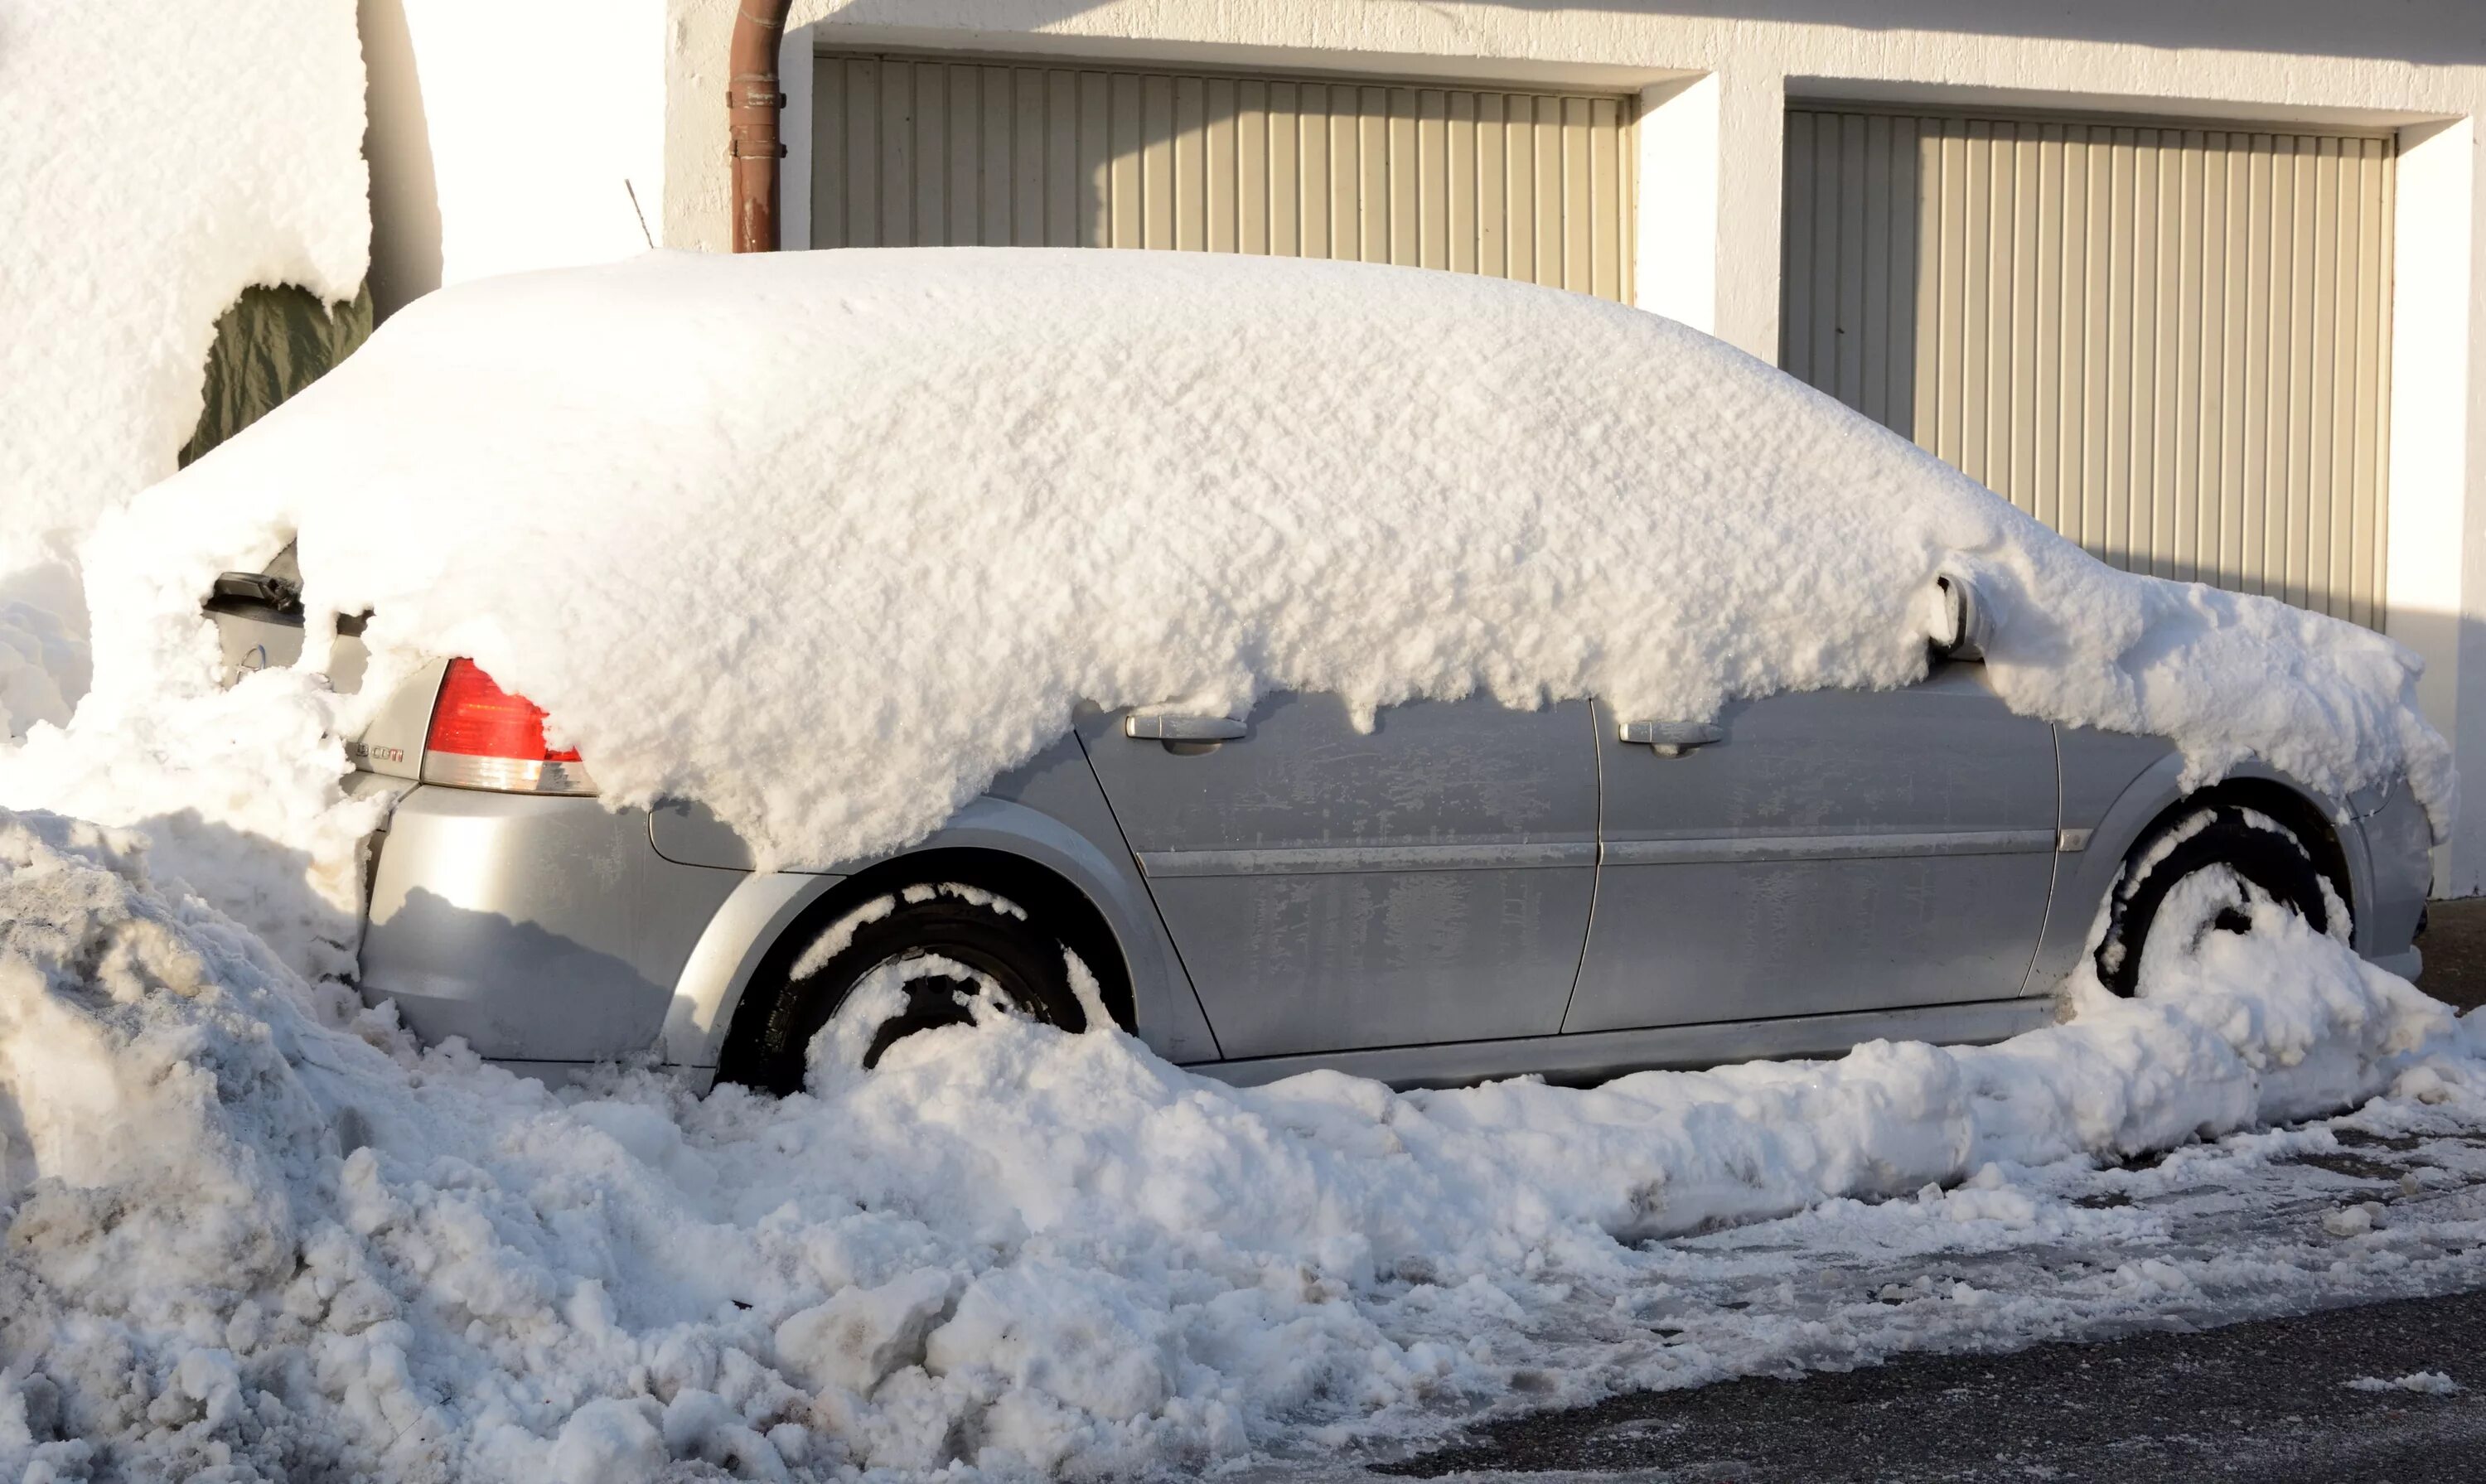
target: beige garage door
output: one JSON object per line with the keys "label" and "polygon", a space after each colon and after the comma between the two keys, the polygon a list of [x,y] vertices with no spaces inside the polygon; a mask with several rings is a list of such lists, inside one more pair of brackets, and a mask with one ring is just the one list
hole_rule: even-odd
{"label": "beige garage door", "polygon": [[1514,278],[1628,301],[1631,291],[1630,104],[1614,96],[1426,87],[1409,84],[827,54],[816,59],[812,242],[816,246],[1035,244],[1187,249],[1393,262]]}
{"label": "beige garage door", "polygon": [[2373,625],[2383,617],[2393,152],[2387,138],[1804,108],[1787,116],[1782,365],[1971,474],[2111,562],[2138,570],[2269,594]]}

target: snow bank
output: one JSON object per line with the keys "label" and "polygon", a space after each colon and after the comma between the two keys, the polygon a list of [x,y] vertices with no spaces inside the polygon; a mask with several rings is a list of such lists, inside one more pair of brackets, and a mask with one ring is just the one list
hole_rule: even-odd
{"label": "snow bank", "polygon": [[[653,1477],[672,1460],[701,1460],[747,1478],[813,1477],[859,1465],[921,1474],[960,1460],[995,1475],[1198,1467],[1318,1429],[1431,1428],[1515,1387],[1593,1391],[1630,1351],[1524,1338],[1590,1311],[1635,1314],[1670,1304],[1666,1250],[1633,1245],[1850,1196],[1906,1194],[1947,1226],[2028,1205],[2008,1170],[2163,1145],[2392,1088],[2486,1107],[2486,1068],[2448,1011],[2282,914],[2154,966],[2138,1001],[2086,990],[2071,1022],[1984,1051],[1874,1043],[1837,1062],[1637,1075],[1587,1092],[1520,1082],[1409,1095],[1328,1073],[1246,1091],[1185,1074],[1118,1033],[1073,1035],[1012,1020],[910,1037],[870,1076],[819,1072],[811,1094],[772,1103],[729,1088],[704,1100],[643,1071],[557,1097],[450,1048],[419,1053],[379,1015],[323,999],[219,913],[152,885],[130,837],[47,816],[0,817],[0,1471],[198,1473],[598,1480]],[[1771,1345],[1801,1355],[1816,1326],[1796,1324]]]}
{"label": "snow bank", "polygon": [[0,598],[0,747],[40,721],[60,726],[69,723],[74,697],[85,689],[85,646],[56,610],[26,599]]}
{"label": "snow bank", "polygon": [[386,655],[463,654],[548,708],[616,804],[682,796],[705,801],[775,861],[826,864],[927,833],[992,777],[1063,730],[1078,701],[1240,710],[1267,689],[1339,690],[1362,707],[1483,690],[1516,705],[1594,692],[1634,715],[1699,719],[1733,697],[1817,686],[1893,687],[1922,674],[1938,573],[1973,574],[1999,618],[1986,669],[2012,706],[2059,721],[2172,735],[2200,782],[2253,756],[2335,793],[2404,771],[2440,818],[2453,787],[2447,749],[2414,707],[2415,657],[2380,635],[2272,601],[2114,573],[1914,447],[1745,356],[1666,320],[1579,296],[1469,277],[1356,265],[1110,252],[911,250],[718,259],[676,255],[460,286],[410,306],[336,373],[111,523],[95,547],[99,689],[147,701],[211,683],[194,607],[217,568],[260,562],[295,533],[313,607],[377,613],[366,637]]}
{"label": "snow bank", "polygon": [[[369,235],[359,41],[351,0],[285,5],[100,0],[12,0],[0,9],[0,796],[147,828],[186,876],[219,887],[303,967],[330,971],[351,963],[352,834],[335,783],[343,754],[319,740],[326,722],[304,704],[235,728],[207,698],[183,712],[171,696],[133,701],[65,745],[59,729],[89,686],[89,631],[74,551],[97,515],[168,474],[201,416],[204,368],[217,318],[249,284],[299,283],[333,300],[351,298],[365,273]],[[248,769],[211,780],[196,764],[248,749]],[[18,757],[12,739],[30,732],[51,736],[49,761]]]}
{"label": "snow bank", "polygon": [[0,584],[22,568],[66,562],[96,515],[170,473],[202,410],[202,375],[216,318],[248,285],[302,284],[330,300],[352,299],[367,266],[369,238],[361,57],[352,0],[288,5],[197,3],[169,6],[134,0],[11,0],[0,31],[0,311],[8,329],[0,339]]}

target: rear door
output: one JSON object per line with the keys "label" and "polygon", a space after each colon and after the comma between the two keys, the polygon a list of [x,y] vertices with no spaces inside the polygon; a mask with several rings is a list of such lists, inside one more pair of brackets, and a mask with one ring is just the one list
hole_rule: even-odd
{"label": "rear door", "polygon": [[[1953,664],[1919,685],[1892,692],[1829,691],[1777,696],[1730,706],[1714,729],[1670,728],[1666,719],[1623,717],[1599,702],[1596,730],[1603,762],[1603,856],[1593,929],[1564,1030],[1588,1031],[2001,999],[2019,994],[2046,917],[2058,826],[2058,782],[2052,727],[2009,712],[1983,685],[1977,666]],[[1652,724],[1659,746],[1622,740],[1630,723]]]}
{"label": "rear door", "polygon": [[[1484,698],[1386,707],[1369,732],[1359,732],[1336,696],[1268,697],[1227,741],[1133,738],[1120,712],[1082,724],[1081,737],[1229,1058],[1554,1033],[1560,1030],[1585,939],[1595,872],[1596,758],[1585,701],[1522,712]],[[1190,728],[1143,720],[1142,730],[1218,730],[1209,717]]]}

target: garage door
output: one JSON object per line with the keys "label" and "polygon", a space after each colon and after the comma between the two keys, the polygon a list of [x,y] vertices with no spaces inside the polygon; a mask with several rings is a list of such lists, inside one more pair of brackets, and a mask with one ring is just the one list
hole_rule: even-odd
{"label": "garage door", "polygon": [[1631,291],[1630,104],[1615,96],[1427,87],[1411,84],[825,54],[815,64],[813,243],[816,246],[1035,244],[1189,249],[1402,263],[1519,279],[1628,301]]}
{"label": "garage door", "polygon": [[1782,365],[1892,426],[2120,566],[2263,593],[2375,625],[2383,617],[2393,157],[2387,138],[1805,108],[1787,116]]}

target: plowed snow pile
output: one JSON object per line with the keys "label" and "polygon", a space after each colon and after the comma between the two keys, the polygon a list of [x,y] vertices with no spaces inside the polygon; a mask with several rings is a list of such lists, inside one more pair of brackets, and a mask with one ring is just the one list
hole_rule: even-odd
{"label": "plowed snow pile", "polygon": [[[813,1093],[775,1104],[728,1090],[702,1101],[645,1072],[557,1097],[450,1050],[417,1053],[377,1014],[311,989],[212,908],[153,887],[130,838],[41,814],[0,819],[0,1471],[34,1478],[169,1476],[631,1480],[696,1459],[758,1479],[969,1463],[994,1475],[1190,1469],[1285,1438],[1431,1427],[1525,1384],[1544,1399],[1614,1383],[1613,1356],[1561,1359],[1530,1333],[1575,1312],[1634,1313],[1670,1294],[1643,1239],[1817,1206],[1809,1222],[1867,1219],[1853,1199],[1969,1181],[1902,1204],[1974,1222],[2034,1209],[2007,1185],[2024,1167],[2160,1145],[2389,1091],[2485,1110],[2468,1031],[2434,1003],[2278,913],[2171,966],[2132,1002],[2084,990],[2074,1021],[1985,1051],[1871,1043],[1840,1061],[1630,1077],[1589,1092],[1517,1083],[1411,1095],[1329,1074],[1241,1091],[1166,1066],[1130,1039],[1006,1022],[910,1038],[870,1077],[815,1068]],[[1687,1352],[1669,1360],[1677,1384],[1817,1346],[1783,1335],[1740,1360]]]}

